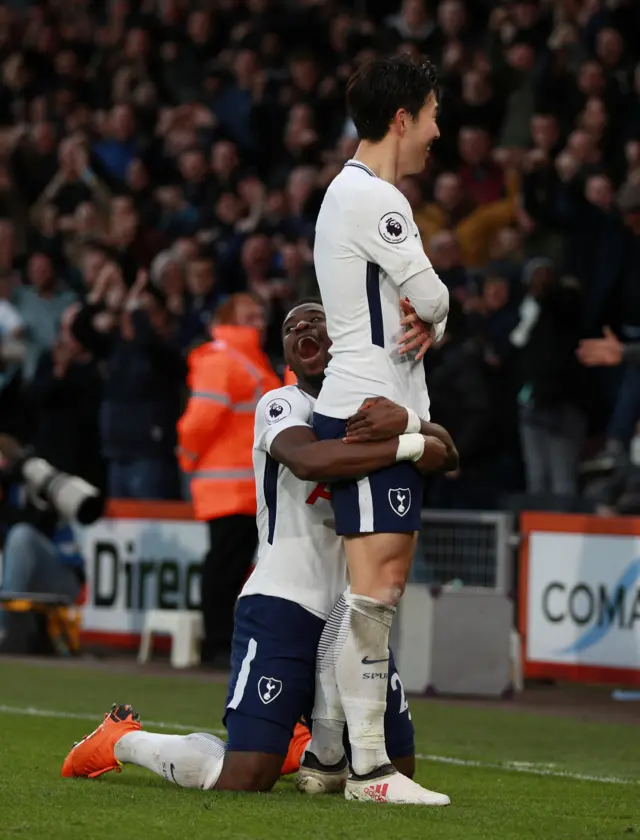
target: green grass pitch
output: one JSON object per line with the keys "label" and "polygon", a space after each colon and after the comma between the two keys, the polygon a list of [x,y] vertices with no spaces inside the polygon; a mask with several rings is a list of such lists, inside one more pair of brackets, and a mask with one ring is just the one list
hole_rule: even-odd
{"label": "green grass pitch", "polygon": [[113,701],[133,703],[147,728],[167,732],[197,730],[218,731],[226,687],[208,680],[118,672],[101,669],[0,661],[0,838],[87,840],[227,840],[376,840],[380,838],[432,840],[527,840],[531,838],[591,840],[640,836],[640,770],[639,729],[631,725],[588,723],[572,719],[458,705],[412,701],[412,712],[417,732],[418,782],[451,795],[452,807],[443,809],[347,803],[340,797],[304,798],[296,792],[290,779],[281,781],[271,794],[230,794],[179,789],[138,768],[126,767],[122,774],[110,773],[95,781],[62,779],[59,775],[62,762],[71,744],[92,730]]}

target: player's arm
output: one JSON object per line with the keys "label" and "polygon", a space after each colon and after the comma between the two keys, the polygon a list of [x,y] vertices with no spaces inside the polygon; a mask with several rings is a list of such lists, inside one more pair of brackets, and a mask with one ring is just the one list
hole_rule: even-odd
{"label": "player's arm", "polygon": [[441,280],[429,262],[429,265],[402,283],[402,291],[408,299],[418,316],[423,322],[431,324],[438,324],[445,321],[449,310],[449,293],[448,289]]}
{"label": "player's arm", "polygon": [[[399,433],[405,433],[410,427],[410,411],[382,397],[364,401],[358,412],[348,420],[346,438],[350,445],[361,445],[380,440]],[[419,420],[421,434],[438,439],[445,445],[447,455],[442,470],[447,473],[459,468],[459,455],[451,436],[445,428],[429,421]],[[412,418],[416,416],[411,413]]]}
{"label": "player's arm", "polygon": [[410,301],[420,319],[426,323],[437,324],[445,320],[449,309],[449,291],[434,269],[423,248],[420,237],[408,219],[397,190],[390,185],[379,183],[374,201],[366,201],[359,197],[345,211],[346,219],[352,247],[370,262],[380,266],[399,289],[400,293]]}
{"label": "player's arm", "polygon": [[[442,470],[447,458],[446,446],[434,436],[424,437],[424,448],[421,455],[417,449],[404,449],[401,437],[396,435],[387,440],[364,444],[346,444],[341,440],[318,441],[310,426],[294,426],[281,431],[273,440],[270,446],[270,455],[289,469],[297,478],[308,481],[327,482],[358,477],[392,465],[399,460],[414,460],[418,468],[424,473]],[[413,438],[413,435],[404,435],[402,438]]]}

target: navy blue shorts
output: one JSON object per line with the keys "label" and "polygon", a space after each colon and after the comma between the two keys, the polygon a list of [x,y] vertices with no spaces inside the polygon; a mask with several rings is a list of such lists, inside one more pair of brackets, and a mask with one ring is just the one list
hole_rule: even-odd
{"label": "navy blue shorts", "polygon": [[[421,514],[423,490],[423,477],[411,462],[399,462],[389,467],[378,471],[362,479],[336,482],[330,485],[335,522],[336,533],[341,536],[365,533],[401,533],[421,530]],[[313,413],[313,430],[320,440],[343,439],[346,431],[346,421]]]}
{"label": "navy blue shorts", "polygon": [[[302,716],[311,721],[315,688],[315,665],[317,648],[325,622],[293,602],[271,596],[253,595],[239,599],[236,611],[231,657],[231,671],[228,694],[223,722],[228,732],[227,751],[247,751],[286,756],[294,728]],[[389,686],[385,724],[387,753],[392,760],[414,754],[414,729],[401,681],[391,653],[389,667]]]}

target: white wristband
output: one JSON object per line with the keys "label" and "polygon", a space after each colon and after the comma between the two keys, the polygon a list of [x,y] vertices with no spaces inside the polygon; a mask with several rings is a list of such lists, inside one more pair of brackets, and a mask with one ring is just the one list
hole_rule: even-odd
{"label": "white wristband", "polygon": [[408,419],[407,426],[405,430],[404,434],[415,434],[420,432],[421,428],[421,421],[417,413],[410,408],[406,408]]}
{"label": "white wristband", "polygon": [[423,456],[425,445],[425,439],[423,435],[418,433],[400,434],[396,457],[396,461],[417,461]]}

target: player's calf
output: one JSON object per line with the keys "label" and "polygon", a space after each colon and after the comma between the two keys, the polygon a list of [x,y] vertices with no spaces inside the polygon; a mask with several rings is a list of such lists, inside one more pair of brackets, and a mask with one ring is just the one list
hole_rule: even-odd
{"label": "player's calf", "polygon": [[294,773],[299,770],[304,753],[311,739],[311,735],[307,726],[298,723],[295,727],[286,756],[274,753],[240,751],[228,750],[221,774],[215,789],[254,792],[269,792],[281,776]]}
{"label": "player's calf", "polygon": [[280,777],[284,756],[272,755],[253,752],[227,752],[220,776],[215,786],[216,790],[254,792],[267,792],[272,789]]}

